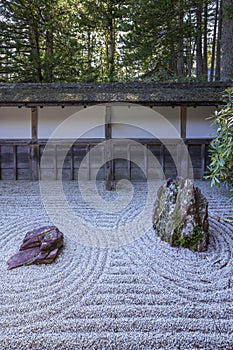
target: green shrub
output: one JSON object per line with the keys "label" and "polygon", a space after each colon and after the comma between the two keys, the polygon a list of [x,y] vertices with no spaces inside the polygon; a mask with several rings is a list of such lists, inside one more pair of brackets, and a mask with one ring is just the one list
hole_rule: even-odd
{"label": "green shrub", "polygon": [[226,184],[229,190],[230,194],[230,199],[233,200],[233,88],[228,88],[223,96],[225,105],[219,107],[211,117],[213,119],[212,124],[217,127],[216,137],[211,142],[209,151],[210,157],[210,164],[208,168],[208,173],[205,178],[209,179],[212,186],[217,185],[218,187],[222,183]]}

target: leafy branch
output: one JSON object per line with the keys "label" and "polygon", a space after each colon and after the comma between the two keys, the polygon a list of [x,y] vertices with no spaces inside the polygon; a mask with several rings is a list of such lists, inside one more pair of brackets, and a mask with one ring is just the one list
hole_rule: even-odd
{"label": "leafy branch", "polygon": [[230,200],[233,201],[233,88],[231,87],[224,92],[223,99],[225,105],[219,107],[211,117],[212,121],[212,125],[216,126],[216,136],[211,142],[209,151],[210,157],[210,164],[208,167],[208,174],[204,177],[210,181],[211,186],[217,185],[219,187],[222,182],[227,186],[230,196]]}

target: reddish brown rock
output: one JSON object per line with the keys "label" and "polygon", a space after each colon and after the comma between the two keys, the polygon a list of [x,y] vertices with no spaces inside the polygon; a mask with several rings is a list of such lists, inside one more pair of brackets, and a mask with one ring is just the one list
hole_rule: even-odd
{"label": "reddish brown rock", "polygon": [[63,246],[63,233],[59,231],[58,227],[52,226],[46,226],[44,227],[38,228],[31,231],[26,234],[18,253],[13,256],[7,261],[8,269],[12,269],[20,266],[34,264],[46,264],[51,263],[55,260]]}

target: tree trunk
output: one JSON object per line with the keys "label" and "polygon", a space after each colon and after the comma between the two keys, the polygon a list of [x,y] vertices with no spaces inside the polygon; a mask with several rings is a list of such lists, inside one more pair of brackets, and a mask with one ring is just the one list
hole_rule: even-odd
{"label": "tree trunk", "polygon": [[87,68],[88,80],[91,80],[92,64],[92,41],[90,28],[87,33]]}
{"label": "tree trunk", "polygon": [[39,41],[39,37],[37,29],[32,26],[30,26],[29,29],[29,39],[31,50],[32,63],[34,72],[33,80],[36,82],[42,82],[43,78],[42,79],[41,61],[40,52]]}
{"label": "tree trunk", "polygon": [[171,27],[171,23],[169,22],[167,22],[167,29],[169,41],[169,53],[168,65],[169,71],[173,72],[174,75],[178,75],[177,68],[178,64],[177,63],[177,57],[175,48],[174,37],[172,34],[173,30]]}
{"label": "tree trunk", "polygon": [[218,27],[217,44],[216,62],[216,67],[215,80],[220,80],[220,76],[221,58],[221,46],[222,28],[222,0],[219,0],[219,10]]}
{"label": "tree trunk", "polygon": [[222,27],[221,49],[221,67],[220,78],[223,82],[224,81],[232,79],[233,75],[233,18],[229,16],[229,9],[232,9],[233,5],[232,0],[223,0],[223,6]]}
{"label": "tree trunk", "polygon": [[213,39],[212,44],[211,61],[210,77],[210,81],[213,81],[215,73],[215,69],[216,55],[216,49],[217,31],[218,20],[219,8],[219,0],[216,0],[215,16],[214,21]]}
{"label": "tree trunk", "polygon": [[45,81],[50,83],[51,82],[53,81],[53,33],[52,29],[48,28],[46,32],[46,43],[45,60],[45,64],[44,68],[45,72]]}
{"label": "tree trunk", "polygon": [[203,63],[202,44],[202,14],[203,4],[202,0],[200,0],[198,6],[196,10],[197,29],[196,44],[196,73],[198,77],[202,75],[203,73]]}
{"label": "tree trunk", "polygon": [[109,37],[108,44],[108,67],[109,81],[113,81],[114,80],[115,62],[115,35],[114,24],[114,20],[111,15],[111,18],[109,19],[108,34],[108,39]]}
{"label": "tree trunk", "polygon": [[177,65],[177,75],[180,76],[184,76],[184,52],[183,33],[183,15],[184,17],[183,10],[183,1],[181,1],[180,4],[179,23],[180,32],[180,36],[178,39],[178,46]]}
{"label": "tree trunk", "polygon": [[[193,49],[195,53],[195,45],[193,45],[193,42],[191,34],[187,39],[187,50],[186,48],[187,56],[187,76],[190,77],[192,76],[193,64]],[[188,23],[189,27],[192,27],[192,17],[190,12],[188,15]]]}
{"label": "tree trunk", "polygon": [[208,2],[206,1],[204,5],[204,20],[203,37],[204,35],[203,42],[203,74],[205,77],[207,81],[208,79],[208,40],[207,36],[208,28]]}

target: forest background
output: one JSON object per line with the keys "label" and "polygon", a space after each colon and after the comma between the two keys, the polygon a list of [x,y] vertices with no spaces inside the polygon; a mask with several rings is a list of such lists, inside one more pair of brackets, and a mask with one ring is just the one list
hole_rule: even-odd
{"label": "forest background", "polygon": [[233,0],[227,0],[137,0],[103,0],[0,0],[0,7],[0,82],[80,82],[145,81],[208,81],[227,80],[232,78],[233,66]]}

